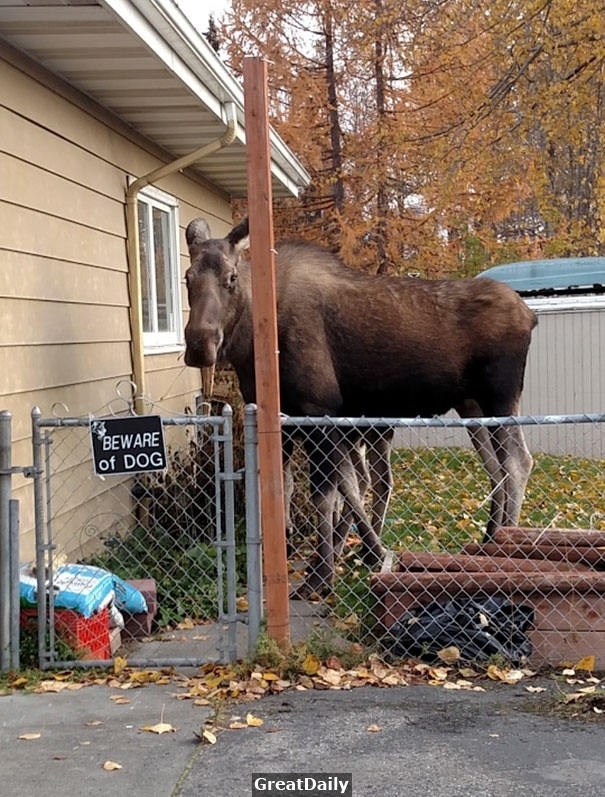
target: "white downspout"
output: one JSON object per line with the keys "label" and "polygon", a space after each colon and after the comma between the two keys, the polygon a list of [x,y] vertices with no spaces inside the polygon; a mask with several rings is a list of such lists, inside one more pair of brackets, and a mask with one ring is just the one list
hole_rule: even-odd
{"label": "white downspout", "polygon": [[144,413],[143,399],[146,394],[146,384],[144,360],[142,309],[142,291],[140,259],[139,223],[137,197],[141,189],[197,162],[232,143],[237,136],[238,128],[235,102],[229,102],[224,104],[227,121],[225,133],[219,138],[200,148],[133,181],[128,187],[126,197],[127,243],[130,303],[130,321],[132,344],[133,380],[136,385],[135,406],[137,413]]}

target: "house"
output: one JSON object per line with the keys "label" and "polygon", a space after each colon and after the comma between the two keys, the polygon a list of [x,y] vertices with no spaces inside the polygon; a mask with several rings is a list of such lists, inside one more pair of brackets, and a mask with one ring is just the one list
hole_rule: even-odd
{"label": "house", "polygon": [[533,335],[528,361],[523,402],[523,414],[567,414],[603,412],[605,397],[605,257],[578,257],[516,262],[491,268],[479,275],[505,282],[515,289],[537,314],[539,323]]}
{"label": "house", "polygon": [[[0,0],[0,251],[0,407],[13,413],[13,464],[31,465],[30,408],[39,405],[45,418],[57,412],[75,417],[99,412],[118,401],[116,390],[127,397],[133,381],[146,409],[155,401],[168,411],[183,412],[200,389],[199,372],[183,366],[183,327],[188,305],[181,278],[188,264],[183,230],[193,217],[204,215],[217,237],[231,229],[230,199],[247,195],[243,89],[172,0]],[[293,196],[308,183],[308,174],[277,134],[271,130],[271,168],[273,197]],[[102,497],[102,486],[89,475],[90,466],[72,460],[61,467],[73,488],[69,507],[54,509],[73,513]],[[31,486],[22,476],[13,478],[14,497],[21,499],[22,559],[34,556]],[[84,466],[87,479],[78,478]]]}
{"label": "house", "polygon": [[[533,333],[528,358],[521,408],[522,415],[560,415],[599,414],[605,411],[605,257],[578,257],[516,262],[493,267],[478,275],[505,282],[515,289],[538,316],[538,325]],[[602,458],[605,454],[604,424],[574,424],[540,428],[527,427],[525,432],[531,451]]]}

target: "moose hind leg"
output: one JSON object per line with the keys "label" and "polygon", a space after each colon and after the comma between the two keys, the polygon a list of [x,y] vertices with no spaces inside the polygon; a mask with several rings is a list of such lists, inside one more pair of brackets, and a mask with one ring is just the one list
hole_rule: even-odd
{"label": "moose hind leg", "polygon": [[[361,437],[354,441],[342,455],[344,460],[338,466],[339,476],[339,492],[343,497],[355,494],[362,504],[370,487],[371,481],[364,449],[364,441]],[[355,509],[348,498],[343,498],[341,511],[335,512],[334,531],[334,543],[336,560],[341,556],[346,540],[356,521],[356,514]],[[344,486],[345,480],[349,480],[348,485]],[[348,454],[349,461],[345,459]]]}
{"label": "moose hind leg", "polygon": [[[491,488],[489,517],[484,538],[484,542],[490,541],[498,527],[502,525],[505,516],[506,500],[506,475],[500,458],[496,452],[496,448],[500,448],[500,443],[494,436],[490,428],[478,425],[467,427],[470,439],[481,460],[484,467],[488,474]],[[481,417],[483,413],[476,401],[468,400],[462,405],[456,408],[461,417],[466,418]]]}
{"label": "moose hind leg", "polygon": [[361,556],[367,566],[373,569],[380,564],[384,556],[384,550],[378,537],[368,519],[359,490],[358,474],[354,468],[351,456],[351,447],[357,444],[346,440],[342,440],[338,452],[339,489],[343,496],[346,505],[349,509],[357,526],[357,530],[362,542]]}
{"label": "moose hind leg", "polygon": [[367,457],[370,471],[372,490],[372,503],[371,508],[372,526],[376,535],[380,538],[384,524],[393,488],[393,481],[390,458],[393,436],[393,429],[384,430],[372,428],[366,433],[367,449]]}
{"label": "moose hind leg", "polygon": [[284,465],[283,475],[284,481],[285,524],[287,551],[288,558],[292,557],[294,544],[293,536],[294,534],[292,514],[292,504],[295,486],[291,460],[289,459]]}
{"label": "moose hind leg", "polygon": [[506,485],[507,477],[500,457],[495,453],[500,445],[499,440],[493,435],[493,430],[486,427],[478,427],[469,431],[472,441],[490,478],[491,491],[489,515],[483,542],[488,542],[492,540],[497,529],[503,525],[506,505]]}
{"label": "moose hind leg", "polygon": [[325,594],[331,590],[334,578],[335,568],[334,541],[334,523],[335,509],[339,500],[338,491],[339,481],[337,459],[338,441],[335,433],[337,429],[311,428],[305,444],[309,462],[310,495],[316,518],[317,546],[315,554],[309,568],[303,592]]}
{"label": "moose hind leg", "polygon": [[508,426],[495,429],[493,433],[495,441],[494,446],[505,475],[505,495],[502,522],[503,526],[514,526],[518,525],[526,488],[533,464],[533,460],[526,444],[522,428],[518,426]]}

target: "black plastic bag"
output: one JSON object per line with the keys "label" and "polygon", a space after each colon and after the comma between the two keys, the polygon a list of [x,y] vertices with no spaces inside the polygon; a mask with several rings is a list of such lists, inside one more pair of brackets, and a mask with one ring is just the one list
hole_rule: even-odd
{"label": "black plastic bag", "polygon": [[534,608],[524,605],[516,605],[505,597],[472,598],[468,597],[433,603],[407,611],[391,629],[385,642],[388,649],[393,656],[438,660],[437,652],[451,645],[457,647],[464,661],[484,661],[495,655],[501,656],[513,664],[524,664],[532,653],[532,645],[527,633],[534,620]]}

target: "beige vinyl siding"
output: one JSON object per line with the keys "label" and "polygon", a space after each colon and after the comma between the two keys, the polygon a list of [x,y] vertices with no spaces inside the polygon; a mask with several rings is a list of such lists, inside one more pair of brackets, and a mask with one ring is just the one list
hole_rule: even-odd
{"label": "beige vinyl siding", "polygon": [[[5,255],[0,281],[0,296],[37,300],[29,309],[31,316],[40,310],[40,299],[73,303],[68,310],[57,305],[55,321],[52,308],[40,311],[39,330],[29,328],[19,341],[20,318],[29,311],[26,303],[18,302],[8,307],[1,343],[0,362],[9,367],[13,355],[3,349],[8,345],[34,345],[51,342],[72,347],[75,340],[85,346],[129,341],[128,296],[124,199],[128,176],[144,174],[160,164],[158,158],[114,129],[102,123],[93,115],[5,62],[0,62],[0,163],[2,212],[5,223],[0,243]],[[178,173],[163,181],[160,188],[178,198],[182,245],[186,223],[196,215],[205,215],[213,225],[228,231],[230,210],[226,199]],[[0,382],[0,395],[42,387],[38,379],[33,385],[21,374],[42,357],[25,354],[10,372],[10,383]],[[185,370],[176,381],[177,388],[171,397],[188,401],[200,382],[197,372]],[[128,347],[110,352],[112,375],[128,377],[132,369]],[[183,370],[177,351],[162,355],[162,371]],[[75,371],[71,383],[79,383],[87,354],[75,352]],[[52,357],[60,352],[48,350],[44,355],[43,379],[52,378]],[[71,380],[60,363],[61,378],[51,381],[55,387]],[[186,252],[180,262],[187,267]],[[188,306],[183,302],[184,322]],[[84,406],[75,408],[76,414],[85,410]],[[87,351],[96,359],[96,350]],[[61,339],[61,328],[68,337]],[[108,375],[104,367],[101,378]]]}
{"label": "beige vinyl siding", "polygon": [[[538,309],[538,326],[534,332],[528,358],[525,383],[521,404],[521,413],[530,415],[605,413],[605,307],[598,309],[561,309],[542,312]],[[593,425],[578,424],[555,427],[529,428],[525,432],[530,450],[556,454],[566,454],[601,458],[605,456],[605,424]]]}
{"label": "beige vinyl siding", "polygon": [[[144,175],[170,159],[159,157],[159,147],[147,142],[85,96],[36,67],[21,69],[2,59],[3,49],[0,43],[0,356],[0,407],[13,413],[13,461],[20,465],[31,464],[31,408],[39,405],[45,418],[53,415],[88,416],[123,411],[127,404],[115,395],[119,382],[125,395],[132,371],[125,205],[127,179]],[[87,430],[53,430],[53,491],[59,490],[53,507],[55,532],[61,552],[80,556],[94,544],[94,538],[118,525],[123,532],[131,516],[130,480],[100,479],[93,471]],[[219,235],[230,228],[230,206],[226,196],[188,175],[176,173],[157,186],[177,199],[179,207],[181,262],[183,273],[188,264],[183,231],[190,219],[203,214]],[[185,368],[179,351],[147,355],[148,395],[168,412],[181,412],[190,405],[199,386],[199,371]],[[32,484],[21,476],[14,476],[14,495],[20,502],[23,559],[34,555]],[[60,456],[61,440],[69,441],[79,435],[77,448],[67,457]],[[183,293],[184,320],[187,312],[186,298]]]}
{"label": "beige vinyl siding", "polygon": [[[75,302],[53,302],[28,299],[0,298],[0,317],[4,318],[2,341],[3,346],[24,346],[77,343],[81,344],[111,342],[129,342],[130,336],[128,308],[109,305],[80,304]],[[23,323],[24,318],[28,318],[28,323]]]}
{"label": "beige vinyl siding", "polygon": [[[27,391],[61,387],[83,383],[93,383],[100,380],[127,378],[130,373],[127,365],[130,355],[129,343],[119,343],[101,342],[92,344],[57,344],[9,347],[5,346],[0,347],[0,372],[3,376],[5,406],[12,411],[21,412],[21,401],[17,399],[16,406],[11,407],[11,401],[6,402],[6,397]],[[71,410],[77,414],[87,413],[87,409],[77,409]],[[97,397],[90,405],[99,406],[101,397]],[[91,397],[97,393],[91,390]]]}
{"label": "beige vinyl siding", "polygon": [[552,414],[599,413],[605,411],[605,306],[601,309],[574,309],[543,312],[538,311],[539,324],[534,333],[528,359],[525,387],[522,402],[522,412],[529,414]]}
{"label": "beige vinyl siding", "polygon": [[54,258],[29,253],[4,250],[1,254],[3,268],[0,269],[0,296],[54,302],[74,302],[84,305],[101,305],[128,306],[128,289],[127,274],[123,269],[114,271],[111,268],[59,260]]}

